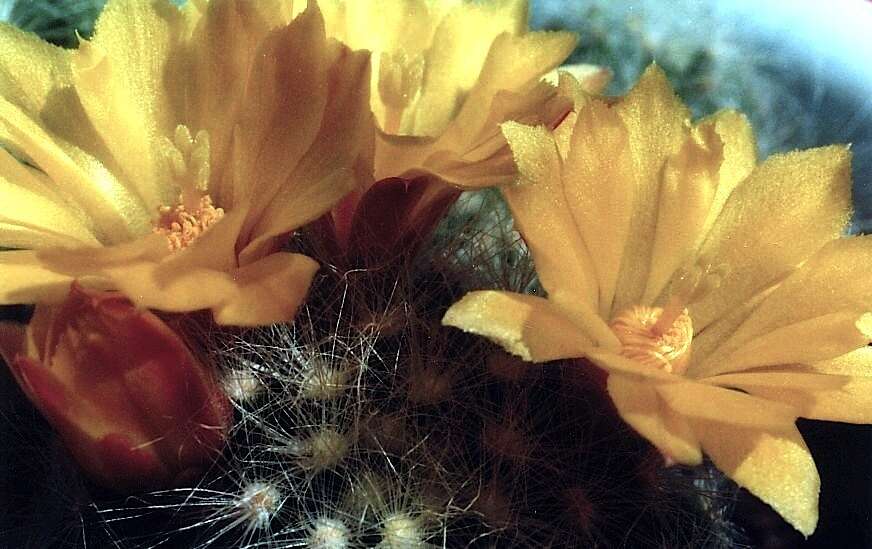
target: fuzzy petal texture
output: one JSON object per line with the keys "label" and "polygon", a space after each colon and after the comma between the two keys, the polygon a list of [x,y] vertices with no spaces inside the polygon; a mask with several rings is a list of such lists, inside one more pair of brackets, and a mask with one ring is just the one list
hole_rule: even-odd
{"label": "fuzzy petal texture", "polygon": [[633,208],[629,229],[632,238],[628,239],[624,254],[633,260],[624,262],[618,276],[613,311],[617,311],[639,302],[645,289],[650,271],[658,212],[656,207],[661,185],[661,174],[667,158],[678,152],[688,137],[690,120],[688,110],[675,95],[662,70],[654,64],[646,70],[636,85],[615,108],[628,130],[630,154],[632,160]]}
{"label": "fuzzy petal texture", "polygon": [[526,360],[540,362],[583,355],[592,345],[581,329],[546,299],[508,292],[482,291],[470,293],[448,310],[442,320],[443,325],[457,327],[469,332],[484,336],[501,345],[508,351]]}
{"label": "fuzzy petal texture", "polygon": [[[191,51],[188,55],[179,54],[172,57],[170,62],[175,70],[191,71],[189,98],[178,102],[187,124],[194,128],[203,128],[209,132],[213,154],[219,158],[229,155],[236,121],[244,104],[243,97],[256,56],[260,54],[261,46],[268,33],[279,27],[284,27],[290,20],[290,14],[285,12],[290,3],[283,0],[263,0],[256,2],[244,0],[212,1],[206,5],[205,12],[198,17],[189,44]],[[215,199],[220,203],[232,203],[234,192],[233,180],[218,173],[210,184]],[[228,37],[232,37],[232,47],[228,47]],[[213,167],[219,171],[223,170],[221,165]]]}
{"label": "fuzzy petal texture", "polygon": [[798,430],[791,423],[778,430],[764,430],[744,427],[713,421],[695,422],[695,430],[698,434],[703,448],[717,467],[735,481],[775,509],[785,520],[805,536],[809,536],[817,526],[820,480],[814,462]]}
{"label": "fuzzy petal texture", "polygon": [[755,309],[711,355],[692,372],[697,376],[739,371],[760,366],[795,363],[810,364],[843,355],[868,344],[872,335],[872,288],[865,282],[866,268],[872,261],[872,237],[863,236],[854,238],[833,240],[785,280],[765,299]]}
{"label": "fuzzy petal texture", "polygon": [[[574,126],[565,123],[560,126],[572,128],[562,172],[564,192],[569,210],[588,251],[597,277],[599,314],[607,318],[612,307],[618,275],[628,238],[634,193],[632,160],[630,155],[628,130],[617,113],[602,102],[594,101],[580,112]],[[598,230],[605,225],[612,228],[608,231]]]}
{"label": "fuzzy petal texture", "polygon": [[167,61],[180,37],[181,14],[166,2],[152,0],[142,1],[118,0],[107,4],[96,25],[93,41],[83,41],[72,60],[73,78],[78,96],[87,114],[109,149],[112,156],[146,208],[153,211],[161,204],[171,203],[177,196],[162,181],[167,178],[167,165],[157,144],[160,137],[171,133],[177,124],[169,100],[169,90],[172,80],[166,77]]}
{"label": "fuzzy petal texture", "polygon": [[[52,302],[62,295],[60,288],[74,278],[91,287],[121,289],[140,306],[179,312],[210,308],[218,321],[249,326],[292,320],[316,269],[314,261],[280,251],[288,234],[325,213],[370,177],[361,167],[371,162],[375,126],[369,108],[369,56],[328,39],[318,6],[294,10],[294,2],[220,0],[177,7],[167,0],[111,0],[98,20],[93,38],[69,53],[41,44],[29,35],[2,27],[0,42],[9,46],[11,57],[0,64],[0,139],[11,154],[0,150],[0,199],[19,206],[0,216],[0,246],[30,250],[0,253],[0,303]],[[25,54],[38,66],[16,72],[10,63]]]}
{"label": "fuzzy petal texture", "polygon": [[812,371],[821,373],[852,376],[872,376],[872,347],[867,346],[838,357],[808,365],[805,368]]}
{"label": "fuzzy petal texture", "polygon": [[[516,229],[525,237],[535,261],[539,277],[551,300],[558,304],[579,303],[585,304],[597,302],[595,273],[590,255],[576,227],[561,186],[561,161],[556,143],[545,127],[531,127],[507,122],[503,130],[512,148],[521,177],[518,183],[504,187],[503,193],[512,210]],[[562,243],[562,248],[554,247],[549,241],[551,237]]]}
{"label": "fuzzy petal texture", "polygon": [[726,313],[732,304],[742,302],[787,275],[829,241],[839,238],[847,224],[851,209],[850,154],[844,146],[822,148],[776,155],[766,160],[732,193],[701,251],[701,255],[714,259],[729,266],[729,275],[720,286],[691,308],[697,331],[701,330],[713,320]]}
{"label": "fuzzy petal texture", "polygon": [[661,184],[655,232],[651,253],[651,266],[642,302],[653,302],[667,284],[673,274],[695,251],[702,239],[703,231],[714,201],[719,181],[719,169],[724,160],[724,144],[712,128],[699,136],[690,136],[678,151],[665,162],[661,176]]}

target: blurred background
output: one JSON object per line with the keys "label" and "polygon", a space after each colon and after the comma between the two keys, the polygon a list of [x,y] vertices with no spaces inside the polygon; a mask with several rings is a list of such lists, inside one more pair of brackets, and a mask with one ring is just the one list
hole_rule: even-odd
{"label": "blurred background", "polygon": [[[762,3],[749,0],[531,0],[531,24],[537,28],[574,30],[582,39],[571,61],[606,65],[615,73],[609,93],[624,93],[648,64],[654,60],[665,69],[677,91],[699,117],[723,108],[736,108],[748,114],[756,128],[761,158],[777,152],[836,143],[850,143],[854,154],[855,213],[853,232],[872,232],[872,86],[872,65],[867,58],[872,50],[872,3],[864,0],[768,0]],[[739,496],[738,519],[756,548],[872,548],[872,430],[868,427],[819,422],[801,422],[800,426],[820,468],[822,479],[821,518],[817,533],[805,541],[770,510],[746,494]],[[66,48],[77,45],[77,34],[88,37],[104,2],[100,0],[0,0],[0,17]],[[0,394],[8,395],[15,391],[4,376],[0,376]]]}

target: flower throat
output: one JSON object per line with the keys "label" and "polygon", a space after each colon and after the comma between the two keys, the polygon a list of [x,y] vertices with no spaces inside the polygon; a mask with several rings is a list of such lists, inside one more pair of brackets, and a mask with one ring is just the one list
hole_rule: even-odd
{"label": "flower throat", "polygon": [[176,128],[173,141],[166,139],[162,145],[162,152],[170,166],[172,175],[177,185],[181,190],[177,204],[172,206],[162,205],[158,207],[158,216],[153,223],[153,231],[166,237],[170,251],[175,251],[185,248],[197,239],[224,216],[224,210],[214,205],[212,199],[207,192],[210,173],[210,146],[208,133],[202,129],[193,138],[187,126],[180,125]]}
{"label": "flower throat", "polygon": [[687,308],[688,304],[698,300],[720,285],[724,269],[720,267],[715,268],[708,265],[704,268],[697,266],[687,269],[682,269],[673,283],[671,297],[664,307],[634,306],[616,315],[609,326],[622,344],[621,355],[648,366],[658,368],[671,373],[684,374],[690,361],[694,330],[692,321]]}

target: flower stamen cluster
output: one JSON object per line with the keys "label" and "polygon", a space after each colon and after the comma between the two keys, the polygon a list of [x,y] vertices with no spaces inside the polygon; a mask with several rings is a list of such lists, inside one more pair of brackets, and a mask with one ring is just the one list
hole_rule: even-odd
{"label": "flower stamen cluster", "polygon": [[692,321],[686,308],[682,310],[669,326],[661,331],[655,329],[663,315],[664,309],[656,307],[635,306],[619,314],[609,325],[622,344],[621,355],[645,365],[661,369],[667,372],[678,374],[683,373],[689,361],[693,335]]}
{"label": "flower stamen cluster", "polygon": [[688,304],[697,301],[718,287],[727,268],[722,265],[716,267],[707,264],[682,269],[677,273],[672,288],[671,297],[663,307],[639,306],[632,307],[618,314],[610,323],[610,327],[622,344],[621,355],[645,365],[661,369],[669,373],[684,374],[690,361],[692,340],[694,333],[692,320],[687,308]]}
{"label": "flower stamen cluster", "polygon": [[170,250],[175,251],[185,248],[193,242],[224,216],[224,210],[213,205],[212,199],[208,194],[200,197],[196,209],[189,211],[183,202],[183,197],[179,196],[179,203],[175,206],[160,206],[159,211],[159,217],[154,223],[154,232],[166,236]]}

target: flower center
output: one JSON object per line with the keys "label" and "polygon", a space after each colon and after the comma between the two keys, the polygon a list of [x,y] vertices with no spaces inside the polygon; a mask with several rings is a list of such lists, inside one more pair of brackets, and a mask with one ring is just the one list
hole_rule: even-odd
{"label": "flower center", "polygon": [[689,365],[693,335],[693,324],[686,305],[700,299],[706,294],[720,285],[720,281],[726,272],[726,266],[707,264],[703,266],[698,265],[680,270],[672,282],[670,298],[664,307],[634,306],[620,313],[612,320],[610,327],[622,344],[621,355],[647,365],[677,374],[683,374]]}
{"label": "flower center", "polygon": [[659,320],[664,318],[664,309],[659,307],[635,306],[619,314],[612,322],[610,326],[622,344],[621,355],[646,365],[658,368],[671,373],[682,374],[689,363],[693,331],[692,321],[686,309],[682,309],[679,315],[664,329],[658,328]]}
{"label": "flower center", "polygon": [[210,195],[205,195],[200,197],[196,207],[192,210],[188,210],[181,195],[177,205],[173,207],[163,206],[159,207],[159,218],[155,223],[154,232],[166,236],[170,250],[174,251],[184,249],[224,216],[224,210],[213,205]]}
{"label": "flower center", "polygon": [[158,209],[158,217],[153,223],[153,231],[166,236],[170,251],[184,249],[224,216],[224,210],[214,205],[207,191],[210,174],[210,148],[208,132],[200,130],[193,138],[187,126],[179,125],[176,129],[173,140],[167,139],[162,143],[162,153],[169,166],[174,185],[181,190],[177,204],[173,206],[162,205]]}

